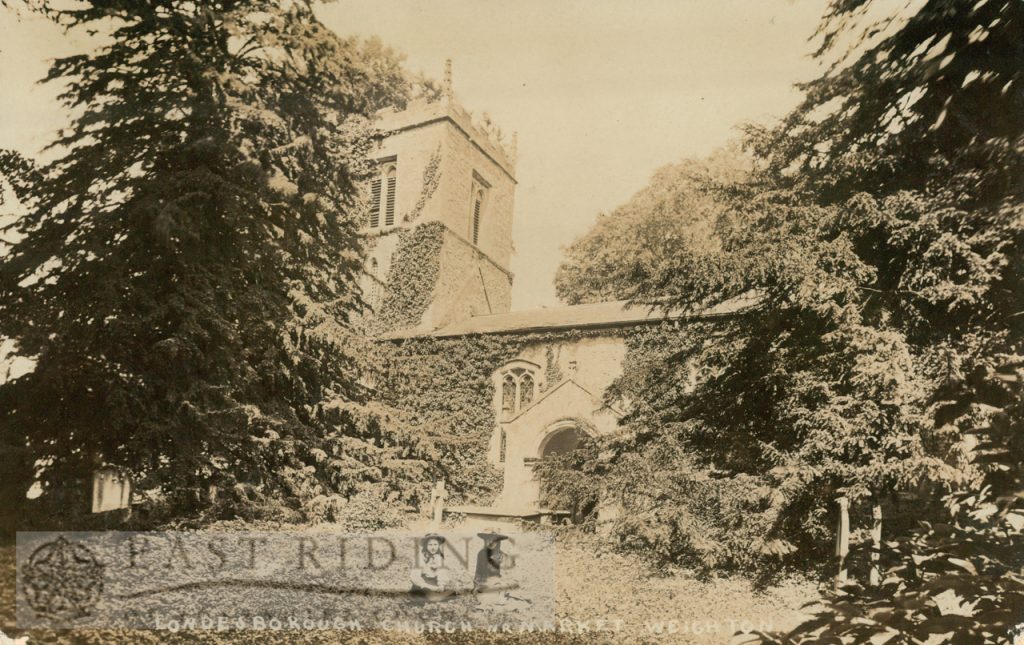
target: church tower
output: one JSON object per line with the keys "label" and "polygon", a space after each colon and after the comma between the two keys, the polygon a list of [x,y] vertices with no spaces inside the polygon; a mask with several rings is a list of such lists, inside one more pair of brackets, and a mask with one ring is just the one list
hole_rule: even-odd
{"label": "church tower", "polygon": [[510,310],[512,276],[509,267],[512,251],[512,224],[515,185],[515,150],[477,124],[453,98],[449,62],[446,67],[443,95],[437,102],[414,101],[403,111],[388,110],[379,114],[378,127],[383,135],[372,157],[377,169],[370,181],[370,205],[363,229],[369,251],[363,291],[374,312],[374,325],[379,333],[410,331],[423,333],[471,316],[506,312]]}

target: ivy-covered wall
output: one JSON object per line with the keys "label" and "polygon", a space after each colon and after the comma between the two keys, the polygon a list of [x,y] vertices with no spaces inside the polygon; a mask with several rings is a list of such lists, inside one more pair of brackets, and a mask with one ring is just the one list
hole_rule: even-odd
{"label": "ivy-covered wall", "polygon": [[453,501],[489,504],[501,489],[501,472],[487,463],[488,443],[496,423],[493,404],[496,391],[491,376],[496,369],[529,349],[531,353],[547,354],[546,348],[551,348],[552,363],[544,359],[541,366],[547,374],[560,379],[568,375],[554,361],[560,347],[568,347],[605,338],[633,334],[637,331],[629,328],[620,330],[567,331],[521,334],[504,334],[450,338],[425,337],[378,342],[374,362],[379,370],[376,381],[376,398],[387,406],[406,411],[405,422],[428,438],[438,447]]}
{"label": "ivy-covered wall", "polygon": [[432,303],[440,269],[440,258],[444,241],[445,227],[441,222],[431,221],[398,232],[399,240],[392,257],[387,278],[385,295],[373,324],[373,331],[379,334],[398,329],[414,327],[420,323],[424,313]]}

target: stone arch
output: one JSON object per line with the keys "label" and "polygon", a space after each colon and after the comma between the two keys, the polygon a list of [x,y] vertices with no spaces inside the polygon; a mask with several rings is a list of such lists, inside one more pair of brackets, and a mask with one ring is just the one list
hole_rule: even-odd
{"label": "stone arch", "polygon": [[545,430],[537,448],[537,458],[542,459],[546,457],[571,451],[576,448],[584,437],[591,436],[592,433],[586,424],[574,419],[563,419],[548,426]]}

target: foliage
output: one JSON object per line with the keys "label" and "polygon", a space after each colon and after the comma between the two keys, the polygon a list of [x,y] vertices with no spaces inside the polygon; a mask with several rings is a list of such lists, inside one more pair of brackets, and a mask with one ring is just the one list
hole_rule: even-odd
{"label": "foliage", "polygon": [[358,532],[370,532],[404,527],[410,517],[395,501],[382,498],[375,491],[365,490],[347,498],[340,495],[318,496],[309,502],[306,514],[308,519],[314,523],[327,522],[341,525],[345,531]]}
{"label": "foliage", "polygon": [[485,462],[489,437],[496,423],[492,406],[494,391],[490,376],[496,368],[514,356],[518,350],[517,338],[487,336],[452,339],[417,338],[399,341],[381,341],[374,350],[375,376],[375,398],[395,410],[402,410],[403,425],[413,432],[430,440],[439,450],[439,476],[445,477],[449,493],[472,501],[484,500],[494,495],[500,487],[500,475]]}
{"label": "foliage", "polygon": [[391,265],[386,282],[387,292],[373,323],[374,330],[378,333],[417,326],[433,300],[435,287],[440,267],[440,257],[446,230],[442,222],[427,222],[410,229],[400,229],[398,244],[392,256]]}
{"label": "foliage", "polygon": [[560,347],[548,346],[545,350],[545,364],[544,389],[548,389],[562,381],[564,376],[559,365],[559,361]]}
{"label": "foliage", "polygon": [[[37,168],[6,152],[0,169],[26,212],[5,229],[7,250],[0,261],[0,336],[15,340],[19,353],[35,360],[35,370],[0,386],[3,444],[26,445],[47,497],[74,486],[102,462],[124,467],[142,489],[160,489],[187,511],[219,509],[228,514],[280,503],[298,513],[302,500],[326,491],[355,489],[393,460],[410,460],[409,469],[424,469],[428,449],[378,429],[386,422],[373,408],[357,405],[365,396],[357,382],[359,341],[350,334],[350,319],[361,307],[354,280],[361,269],[356,183],[365,178],[373,131],[369,116],[382,106],[403,102],[408,90],[397,56],[377,43],[338,39],[316,20],[308,3],[275,1],[122,3],[97,0],[72,6],[40,1],[26,4],[72,30],[99,30],[109,43],[93,53],[55,60],[46,81],[64,84],[61,100],[77,120],[56,140],[57,159]],[[23,470],[17,488],[23,493],[32,480]]]}
{"label": "foliage", "polygon": [[391,409],[402,411],[402,424],[409,432],[425,437],[439,452],[439,466],[450,490],[457,497],[476,503],[487,503],[500,491],[501,473],[486,462],[490,437],[497,423],[493,406],[495,392],[492,377],[495,371],[530,346],[548,346],[575,339],[597,336],[608,331],[569,331],[560,332],[433,338],[425,336],[399,340],[379,341],[373,351],[371,363],[377,366],[374,375],[374,398]]}
{"label": "foliage", "polygon": [[818,30],[818,58],[829,65],[827,73],[801,86],[806,98],[777,128],[752,128],[758,156],[767,161],[772,174],[787,174],[812,183],[816,193],[840,202],[863,190],[882,195],[908,189],[943,188],[965,202],[965,207],[1002,202],[1021,192],[1021,124],[1024,120],[1024,96],[1021,92],[1022,71],[1020,42],[1024,36],[1024,7],[1011,0],[968,2],[957,0],[929,0],[903,12],[873,0],[832,0]]}
{"label": "foliage", "polygon": [[733,146],[716,151],[705,159],[688,159],[659,169],[646,187],[610,214],[600,216],[594,228],[570,245],[555,277],[556,293],[567,304],[623,299],[633,296],[637,283],[648,279],[659,263],[675,254],[696,248],[715,249],[719,243],[714,227],[723,205],[716,188],[723,185],[731,185],[742,179],[750,168],[750,160]]}
{"label": "foliage", "polygon": [[440,166],[441,162],[441,149],[440,143],[428,160],[423,172],[421,182],[421,191],[416,203],[412,209],[402,217],[404,222],[414,222],[419,216],[426,204],[431,198],[440,184],[441,174]]}
{"label": "foliage", "polygon": [[998,466],[989,476],[1005,494],[995,494],[992,486],[961,490],[944,498],[949,514],[939,522],[923,522],[915,531],[885,542],[878,554],[882,563],[881,583],[878,587],[853,583],[818,605],[815,617],[788,633],[761,633],[761,641],[774,643],[837,642],[865,642],[880,638],[896,643],[928,641],[974,643],[1011,642],[1024,614],[1024,580],[1020,573],[1024,560],[1020,550],[1024,521],[1020,502],[1024,495],[1021,465],[1024,461],[1024,357],[1005,357],[1001,368],[973,376],[976,402],[997,411],[972,433],[978,444],[978,460]]}
{"label": "foliage", "polygon": [[[617,279],[634,287],[618,292],[584,284],[578,293],[614,294],[672,309],[700,306],[754,293],[758,308],[716,332],[671,334],[651,343],[651,357],[626,365],[619,392],[635,403],[621,440],[600,452],[609,489],[634,480],[648,462],[653,471],[640,488],[653,500],[650,525],[634,528],[633,537],[647,531],[672,545],[682,520],[671,481],[688,480],[691,467],[760,483],[773,517],[750,515],[747,524],[761,524],[760,539],[774,551],[823,556],[831,537],[829,510],[837,494],[878,503],[901,491],[929,500],[945,487],[975,486],[986,469],[972,449],[971,432],[990,423],[1000,409],[984,403],[973,375],[991,371],[997,356],[1019,350],[1024,293],[1020,272],[1024,227],[1020,213],[1020,123],[1020,91],[1020,3],[969,3],[932,1],[892,24],[894,32],[873,32],[874,46],[854,35],[855,55],[805,87],[808,99],[777,128],[748,128],[748,143],[756,155],[757,171],[742,181],[717,186],[714,232],[719,246],[688,240]],[[848,27],[868,1],[833,1],[823,29],[827,46],[849,36]],[[614,275],[614,266],[592,263],[597,275]],[[711,523],[727,529],[727,515]],[[646,510],[626,500],[628,511]],[[917,90],[913,106],[905,94]]]}
{"label": "foliage", "polygon": [[882,586],[876,588],[854,585],[829,600],[816,617],[789,636],[769,636],[768,640],[856,642],[885,638],[890,642],[1008,642],[1024,608],[1017,550],[1024,525],[1018,509],[1024,484],[1021,475],[1021,327],[1016,318],[1024,308],[1024,291],[1020,271],[1024,238],[1021,205],[1024,100],[1019,89],[1024,61],[1021,39],[1024,11],[1020,3],[930,0],[903,17],[887,15],[865,25],[865,0],[835,0],[822,22],[822,55],[833,54],[843,31],[859,23],[866,31],[853,34],[853,51],[837,58],[831,72],[807,85],[807,100],[777,128],[752,132],[774,182],[801,187],[821,202],[847,202],[850,218],[839,223],[855,250],[876,273],[861,307],[877,307],[885,322],[902,335],[927,381],[924,417],[938,443],[960,441],[971,464],[957,494],[947,497],[948,518],[886,543],[880,555],[889,560]]}

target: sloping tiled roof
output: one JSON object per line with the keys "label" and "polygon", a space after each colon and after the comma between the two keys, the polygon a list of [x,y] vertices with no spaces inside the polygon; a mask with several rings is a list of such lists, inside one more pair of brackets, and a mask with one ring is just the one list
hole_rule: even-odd
{"label": "sloping tiled roof", "polygon": [[579,329],[629,326],[654,323],[664,320],[697,319],[711,318],[736,314],[756,306],[759,299],[754,294],[745,294],[697,312],[691,310],[667,313],[659,309],[653,311],[649,305],[628,306],[628,301],[615,301],[517,311],[471,317],[433,331],[415,330],[405,330],[386,335],[384,339],[397,339],[417,337],[451,337],[473,335],[509,333],[522,333],[566,329]]}

